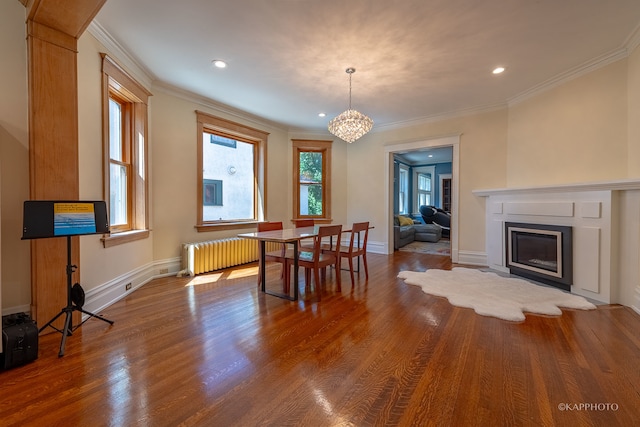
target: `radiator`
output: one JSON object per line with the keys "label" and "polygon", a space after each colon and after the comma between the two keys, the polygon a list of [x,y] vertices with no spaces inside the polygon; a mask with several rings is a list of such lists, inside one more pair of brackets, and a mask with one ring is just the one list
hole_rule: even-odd
{"label": "radiator", "polygon": [[[258,241],[254,240],[234,237],[209,241],[190,243],[183,244],[182,253],[182,268],[181,275],[186,275],[191,276],[256,261],[258,260]],[[280,247],[280,243],[270,242],[266,242],[266,251],[277,251]]]}

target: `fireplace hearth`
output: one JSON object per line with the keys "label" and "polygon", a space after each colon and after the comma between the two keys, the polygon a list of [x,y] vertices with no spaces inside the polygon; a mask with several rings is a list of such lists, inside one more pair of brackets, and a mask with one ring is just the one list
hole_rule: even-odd
{"label": "fireplace hearth", "polygon": [[572,228],[568,226],[506,222],[505,231],[506,265],[512,274],[532,279],[567,291],[571,290],[573,279]]}

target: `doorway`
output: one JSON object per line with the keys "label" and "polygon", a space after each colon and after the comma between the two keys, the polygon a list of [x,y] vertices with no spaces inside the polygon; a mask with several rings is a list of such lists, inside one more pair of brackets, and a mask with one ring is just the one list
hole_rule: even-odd
{"label": "doorway", "polygon": [[451,259],[453,263],[458,263],[458,221],[459,211],[458,207],[459,169],[459,149],[460,135],[455,135],[405,143],[390,145],[385,147],[385,201],[386,210],[385,219],[387,226],[386,244],[387,248],[386,253],[389,254],[393,253],[393,223],[394,175],[394,155],[402,153],[407,153],[443,147],[451,147],[452,151],[452,167],[450,180],[446,183],[451,211],[451,230],[450,234],[451,252]]}

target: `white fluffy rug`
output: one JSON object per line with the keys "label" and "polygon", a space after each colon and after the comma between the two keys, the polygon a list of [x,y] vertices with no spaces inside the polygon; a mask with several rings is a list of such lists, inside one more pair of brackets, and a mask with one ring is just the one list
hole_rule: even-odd
{"label": "white fluffy rug", "polygon": [[403,271],[399,273],[398,277],[404,279],[407,284],[420,286],[425,293],[447,298],[452,305],[474,309],[477,314],[491,316],[510,321],[525,321],[525,312],[547,315],[561,315],[562,311],[558,307],[578,309],[595,309],[595,305],[589,302],[583,297],[564,292],[560,290],[536,285],[522,279],[502,277],[492,272],[485,272],[475,269],[456,267],[450,271],[433,269],[423,272]]}

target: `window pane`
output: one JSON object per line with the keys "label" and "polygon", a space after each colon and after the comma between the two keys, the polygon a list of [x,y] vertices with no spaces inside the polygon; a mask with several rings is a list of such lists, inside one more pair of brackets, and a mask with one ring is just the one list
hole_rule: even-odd
{"label": "window pane", "polygon": [[322,183],[322,153],[318,152],[300,152],[300,183]]}
{"label": "window pane", "polygon": [[110,168],[110,225],[122,225],[127,224],[127,172],[125,166],[111,163]]}
{"label": "window pane", "polygon": [[303,152],[299,152],[300,185],[299,204],[300,215],[322,216],[323,212],[323,189],[322,185],[323,175],[323,160],[321,152]]}
{"label": "window pane", "polygon": [[318,216],[322,215],[322,184],[301,184],[300,189],[300,215],[309,215]]}
{"label": "window pane", "polygon": [[205,179],[203,189],[203,200],[202,202],[204,206],[221,206],[223,202],[222,193],[223,195],[223,182],[220,180],[211,180]]}
{"label": "window pane", "polygon": [[399,213],[404,214],[408,213],[408,179],[409,173],[408,169],[402,167],[399,171]]}
{"label": "window pane", "polygon": [[421,173],[418,177],[418,189],[422,191],[431,191],[431,181],[430,176],[422,174]]}
{"label": "window pane", "polygon": [[235,140],[204,132],[202,144],[203,160],[203,187],[202,220],[208,221],[253,219],[255,210],[254,203],[255,198],[254,193],[256,178],[254,171],[254,144]]}
{"label": "window pane", "polygon": [[123,161],[122,150],[122,109],[121,104],[110,98],[109,101],[109,148],[110,158],[119,161]]}

